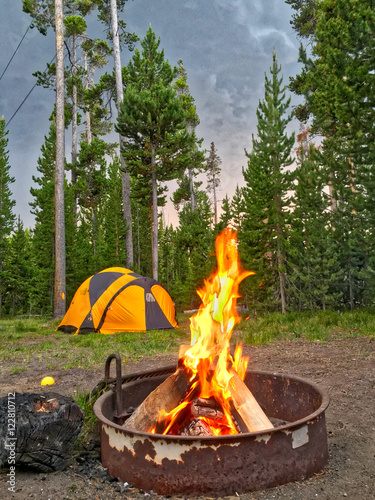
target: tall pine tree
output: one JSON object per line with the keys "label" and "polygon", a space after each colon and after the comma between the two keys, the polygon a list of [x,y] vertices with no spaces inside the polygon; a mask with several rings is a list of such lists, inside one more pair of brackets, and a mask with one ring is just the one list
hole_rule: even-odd
{"label": "tall pine tree", "polygon": [[193,143],[193,136],[186,132],[185,113],[181,102],[172,86],[173,79],[176,75],[176,68],[172,68],[169,63],[164,57],[164,50],[159,50],[160,38],[156,39],[155,33],[150,26],[142,43],[142,52],[137,49],[126,69],[126,88],[116,129],[126,140],[123,145],[122,152],[131,174],[141,176],[151,181],[152,197],[152,248],[153,278],[158,280],[158,183],[176,178],[186,166]]}
{"label": "tall pine tree", "polygon": [[9,157],[7,148],[8,144],[7,132],[5,129],[5,118],[1,116],[0,121],[0,317],[2,312],[3,278],[2,280],[3,270],[3,261],[5,253],[5,247],[7,243],[7,239],[11,233],[14,227],[15,217],[13,210],[15,203],[12,197],[10,186],[16,179],[10,175]]}
{"label": "tall pine tree", "polygon": [[286,128],[292,117],[286,114],[290,103],[290,98],[286,98],[286,87],[282,85],[282,79],[279,75],[281,69],[277,62],[275,50],[269,77],[265,76],[265,97],[259,104],[257,111],[258,125],[258,139],[253,138],[253,147],[250,153],[246,152],[248,164],[243,173],[246,184],[243,190],[245,207],[245,211],[240,238],[247,268],[256,272],[256,280],[249,280],[251,288],[248,299],[256,306],[261,302],[275,307],[285,313],[287,308],[286,285],[286,244],[288,232],[289,204],[288,192],[292,187],[290,174],[286,169],[292,164],[291,151],[294,141],[294,134],[287,135]]}

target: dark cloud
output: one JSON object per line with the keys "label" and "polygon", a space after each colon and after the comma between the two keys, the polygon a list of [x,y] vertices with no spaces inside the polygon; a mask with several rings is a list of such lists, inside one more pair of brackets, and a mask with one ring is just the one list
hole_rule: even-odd
{"label": "dark cloud", "polygon": [[[182,57],[188,75],[188,82],[197,105],[197,109],[201,122],[196,132],[204,139],[204,146],[207,150],[213,140],[222,159],[222,182],[220,196],[232,195],[237,184],[242,184],[241,168],[246,162],[244,147],[251,151],[251,135],[256,133],[256,109],[264,94],[264,77],[272,62],[272,49],[276,48],[278,60],[281,64],[285,82],[298,71],[298,43],[290,25],[291,8],[281,0],[187,0],[183,2],[172,0],[135,0],[126,4],[125,12],[120,16],[127,22],[129,31],[135,31],[142,39],[150,23],[161,41],[166,56],[173,65]],[[11,187],[17,202],[17,210],[27,226],[33,223],[28,204],[32,200],[29,192],[41,147],[49,126],[48,118],[52,110],[54,98],[52,91],[36,88],[13,120],[9,127],[9,145],[12,173],[16,178],[16,183]],[[55,53],[53,32],[44,37],[34,29],[29,31],[15,58],[0,83],[0,113],[8,120],[34,84],[33,72],[44,69]],[[0,23],[3,49],[0,55],[0,74],[8,61],[30,23],[30,18],[22,12],[21,1],[13,2],[2,2],[2,13]],[[91,16],[89,23],[89,36],[105,37],[103,26],[95,22],[95,16]],[[131,54],[124,52],[122,61],[125,65]],[[67,157],[70,157],[69,145],[70,139],[67,133]],[[171,213],[170,220],[176,219]]]}

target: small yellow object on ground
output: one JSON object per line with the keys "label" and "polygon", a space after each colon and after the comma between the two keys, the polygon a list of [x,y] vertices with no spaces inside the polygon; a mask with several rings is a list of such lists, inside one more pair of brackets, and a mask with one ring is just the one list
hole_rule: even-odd
{"label": "small yellow object on ground", "polygon": [[44,385],[51,385],[55,383],[54,379],[52,377],[48,376],[44,378],[43,378],[41,382],[42,387]]}

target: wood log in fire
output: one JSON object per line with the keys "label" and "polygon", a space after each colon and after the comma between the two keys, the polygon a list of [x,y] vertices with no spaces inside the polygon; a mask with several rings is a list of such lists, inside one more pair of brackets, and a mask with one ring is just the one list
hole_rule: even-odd
{"label": "wood log in fire", "polygon": [[224,414],[220,406],[213,397],[208,399],[204,398],[196,398],[192,403],[191,408],[191,412],[193,416],[198,417],[204,417],[209,418],[213,420],[223,420]]}
{"label": "wood log in fire", "polygon": [[250,390],[234,369],[231,369],[232,376],[230,380],[228,388],[232,398],[233,404],[236,410],[246,426],[248,432],[255,432],[273,428],[273,424],[270,421],[262,409]]}
{"label": "wood log in fire", "polygon": [[213,433],[209,427],[205,422],[200,420],[199,418],[195,418],[187,423],[183,429],[181,431],[180,435],[183,436],[198,436],[200,437],[205,436],[205,437],[209,436],[213,436]]}
{"label": "wood log in fire", "polygon": [[155,427],[159,418],[159,414],[163,409],[167,414],[177,407],[187,394],[192,384],[190,380],[191,375],[186,368],[178,367],[176,371],[165,380],[153,391],[145,399],[124,423],[123,427],[128,430],[134,430],[146,432]]}

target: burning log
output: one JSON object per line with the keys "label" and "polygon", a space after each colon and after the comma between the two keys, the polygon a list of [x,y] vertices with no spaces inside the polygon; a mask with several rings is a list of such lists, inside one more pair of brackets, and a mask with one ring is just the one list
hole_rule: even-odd
{"label": "burning log", "polygon": [[30,393],[16,393],[0,399],[0,467],[11,464],[18,466],[22,465],[43,472],[50,472],[65,469],[73,453],[73,446],[80,432],[85,414],[73,399],[53,392],[47,392],[42,394]]}
{"label": "burning log", "polygon": [[193,419],[195,420],[190,420],[180,433],[181,436],[212,436],[214,435],[212,431],[206,423],[198,418]]}
{"label": "burning log", "polygon": [[[273,428],[273,425],[263,411],[250,390],[234,370],[233,368],[231,372],[233,376],[231,377],[228,388],[232,399],[234,408],[238,412],[240,419],[236,419],[241,428],[242,432],[254,432]],[[241,418],[243,422],[238,422]],[[247,427],[244,429],[243,424]]]}
{"label": "burning log", "polygon": [[160,433],[163,426],[160,422],[159,414],[163,409],[166,414],[170,412],[178,406],[188,393],[192,383],[190,380],[191,375],[186,368],[178,367],[175,373],[170,376],[153,391],[146,398],[123,424],[123,428],[130,430],[134,430],[146,432],[154,428],[159,419],[159,428],[157,429]]}
{"label": "burning log", "polygon": [[196,398],[193,402],[191,406],[191,412],[193,416],[198,417],[204,417],[209,418],[213,420],[223,420],[224,414],[220,406],[215,399],[211,397],[210,399],[202,398]]}

